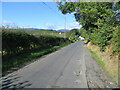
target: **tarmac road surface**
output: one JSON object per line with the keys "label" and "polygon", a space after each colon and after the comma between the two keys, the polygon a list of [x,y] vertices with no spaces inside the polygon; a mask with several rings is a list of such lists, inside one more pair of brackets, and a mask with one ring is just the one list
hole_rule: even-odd
{"label": "tarmac road surface", "polygon": [[101,68],[93,59],[83,42],[76,42],[61,49],[57,51],[50,54],[44,56],[40,58],[36,61],[12,73],[5,76],[1,79],[2,83],[2,88],[91,88],[89,87],[96,88],[101,88],[110,87],[109,82],[106,81],[108,80],[107,78],[104,74]]}

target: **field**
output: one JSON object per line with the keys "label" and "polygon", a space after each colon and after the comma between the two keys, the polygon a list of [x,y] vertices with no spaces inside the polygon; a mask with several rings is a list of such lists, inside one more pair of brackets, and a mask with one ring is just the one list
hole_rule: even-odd
{"label": "field", "polygon": [[7,71],[14,67],[19,66],[25,63],[26,62],[28,62],[38,58],[38,57],[42,57],[41,56],[56,50],[72,42],[69,39],[65,38],[64,37],[66,33],[57,31],[49,30],[43,30],[27,29],[2,29],[2,61],[3,59],[2,64],[3,62],[2,68],[3,72]]}

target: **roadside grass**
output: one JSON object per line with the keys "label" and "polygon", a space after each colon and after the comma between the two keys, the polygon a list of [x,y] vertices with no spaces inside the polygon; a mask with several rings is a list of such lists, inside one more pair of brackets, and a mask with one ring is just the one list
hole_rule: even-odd
{"label": "roadside grass", "polygon": [[117,85],[120,85],[120,81],[119,83],[120,79],[120,78],[118,74],[118,65],[117,67],[118,63],[116,59],[118,58],[112,56],[112,59],[110,56],[110,51],[108,48],[109,51],[104,52],[100,52],[98,49],[100,48],[96,47],[98,46],[92,45],[89,43],[87,47],[93,57],[96,61],[103,69],[108,77],[110,77],[111,81],[115,82]]}
{"label": "roadside grass", "polygon": [[[22,66],[23,66],[32,61],[34,61],[41,57],[42,56],[55,51],[61,48],[70,44],[71,43],[65,43],[63,44],[59,45],[61,46],[55,46],[40,50],[34,51],[30,53],[20,54],[19,56],[9,57],[2,60],[4,60],[2,64],[2,67],[3,75],[8,72],[14,71],[14,68],[16,70],[17,69]],[[9,61],[6,59],[11,59]]]}
{"label": "roadside grass", "polygon": [[100,66],[104,67],[105,65],[104,61],[102,61],[102,59],[93,51],[88,47],[88,49],[92,55],[95,60],[97,61]]}

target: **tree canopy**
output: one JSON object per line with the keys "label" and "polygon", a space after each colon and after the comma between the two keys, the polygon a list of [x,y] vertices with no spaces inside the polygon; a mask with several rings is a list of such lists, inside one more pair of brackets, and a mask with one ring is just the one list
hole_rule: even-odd
{"label": "tree canopy", "polygon": [[80,35],[83,35],[88,41],[92,41],[93,44],[96,44],[100,46],[101,50],[104,50],[106,45],[110,44],[112,39],[114,36],[113,32],[114,33],[116,31],[114,27],[115,27],[119,26],[120,22],[120,2],[115,3],[113,2],[68,2],[62,1],[64,2],[57,2],[59,10],[64,14],[70,13],[68,14],[74,13],[75,18],[77,22],[82,25],[81,32],[82,34]]}
{"label": "tree canopy", "polygon": [[105,23],[113,23],[109,21],[112,19],[110,19],[114,13],[112,9],[113,3],[107,2],[65,2],[64,4],[60,2],[59,4],[58,2],[58,6],[61,11],[63,14],[72,13],[74,12],[74,15],[77,22],[78,22],[87,30],[91,27],[95,27],[97,28]]}

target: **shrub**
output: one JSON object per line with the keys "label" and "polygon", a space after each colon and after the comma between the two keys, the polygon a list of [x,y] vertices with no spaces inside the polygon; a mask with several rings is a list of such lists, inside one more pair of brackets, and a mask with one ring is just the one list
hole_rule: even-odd
{"label": "shrub", "polygon": [[2,46],[2,55],[4,56],[8,56],[15,55],[23,53],[30,52],[33,50],[47,48],[53,46],[58,46],[66,41],[67,43],[68,39],[61,37],[52,36],[48,35],[41,35],[37,36],[39,35],[36,36],[29,33],[16,31],[12,30],[14,31],[7,30],[5,29],[3,30],[2,31],[2,42],[3,40],[2,44],[3,48]]}
{"label": "shrub", "polygon": [[115,29],[113,33],[112,43],[113,47],[113,53],[120,53],[120,25],[115,28],[113,29]]}

